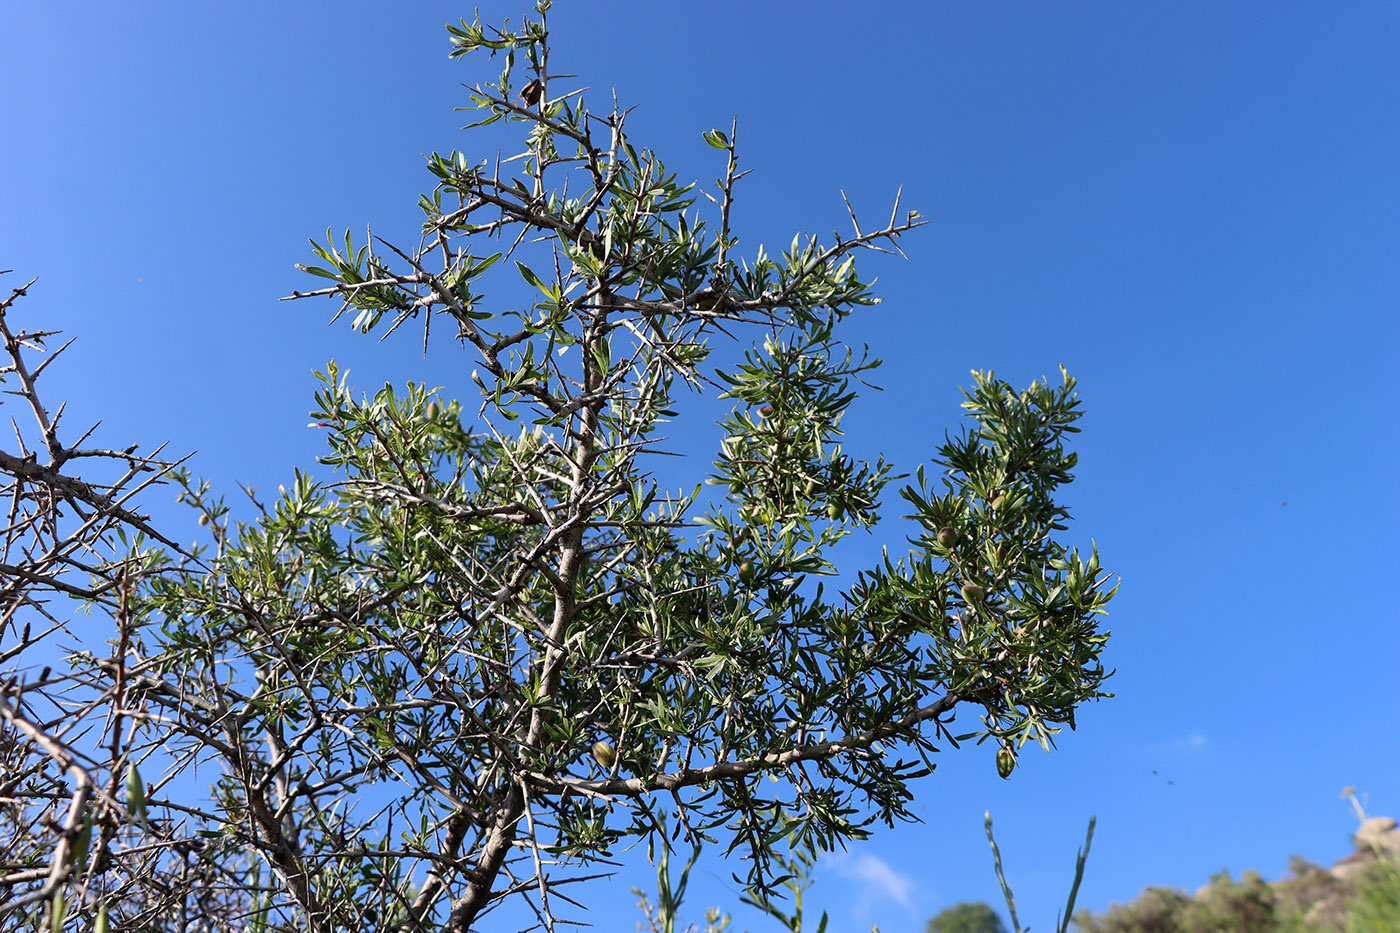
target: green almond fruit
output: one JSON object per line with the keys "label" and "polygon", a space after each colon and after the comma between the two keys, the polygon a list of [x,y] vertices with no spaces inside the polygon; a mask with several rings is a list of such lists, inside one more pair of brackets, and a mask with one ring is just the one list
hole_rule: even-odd
{"label": "green almond fruit", "polygon": [[1001,747],[996,754],[996,765],[999,776],[1004,779],[1009,779],[1016,765],[1016,758],[1012,750],[1006,747]]}
{"label": "green almond fruit", "polygon": [[986,594],[986,588],[979,585],[973,584],[966,584],[961,587],[961,592],[965,600],[969,602],[979,602]]}
{"label": "green almond fruit", "polygon": [[600,740],[593,744],[591,751],[596,762],[606,771],[610,771],[616,761],[616,750],[608,741]]}
{"label": "green almond fruit", "polygon": [[951,548],[957,542],[957,534],[952,528],[944,527],[938,532],[937,537],[938,543],[945,548]]}

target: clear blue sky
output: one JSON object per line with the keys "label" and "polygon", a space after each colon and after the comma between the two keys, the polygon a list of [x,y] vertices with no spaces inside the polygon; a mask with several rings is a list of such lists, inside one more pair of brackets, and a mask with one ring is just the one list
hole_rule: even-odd
{"label": "clear blue sky", "polygon": [[[932,223],[906,240],[909,262],[873,257],[883,303],[855,325],[887,366],[849,421],[851,446],[913,469],[955,421],[970,368],[991,368],[1018,384],[1068,365],[1087,404],[1078,481],[1070,490],[1079,540],[1095,539],[1124,584],[1111,616],[1115,698],[1089,708],[1051,756],[1029,750],[1012,782],[998,780],[988,748],[946,753],[938,773],[917,786],[924,824],[883,831],[842,860],[822,863],[815,900],[831,908],[834,933],[920,931],[929,915],[962,899],[1000,903],[980,819],[991,808],[1024,920],[1046,931],[1061,903],[1087,816],[1100,818],[1080,904],[1099,910],[1154,883],[1196,888],[1222,867],[1281,875],[1293,851],[1325,863],[1346,854],[1353,821],[1338,794],[1349,783],[1369,792],[1372,811],[1400,816],[1395,660],[1400,654],[1396,601],[1400,324],[1400,3],[1120,3],[708,2],[560,2],[552,17],[556,67],[636,107],[631,138],[658,149],[679,174],[709,181],[721,169],[698,134],[737,115],[745,165],[737,222],[747,248],[846,225],[840,187],[867,217],[881,220],[898,185]],[[326,325],[332,305],[275,300],[309,282],[292,268],[327,226],[407,234],[428,179],[419,154],[459,146],[492,156],[460,132],[463,83],[494,75],[479,59],[449,63],[443,25],[471,5],[356,3],[9,3],[0,8],[0,268],[14,268],[0,288],[42,277],[19,311],[80,339],[47,379],[70,403],[70,424],[105,418],[99,440],[198,451],[193,467],[234,496],[236,481],[271,488],[314,460],[323,437],[305,428],[315,368],[336,356],[364,389],[415,378],[469,397],[471,361],[444,344],[425,362],[411,337],[379,345]],[[599,929],[633,928],[627,886],[647,877],[634,870],[586,895]],[[738,901],[716,883],[697,890],[691,907]],[[524,3],[483,2],[487,22],[519,15]],[[860,546],[903,546],[900,528]]]}

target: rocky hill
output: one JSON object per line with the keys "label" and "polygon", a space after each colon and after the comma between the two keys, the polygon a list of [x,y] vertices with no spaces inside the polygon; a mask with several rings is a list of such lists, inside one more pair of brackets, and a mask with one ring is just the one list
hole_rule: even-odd
{"label": "rocky hill", "polygon": [[1104,915],[1080,910],[1074,921],[1082,933],[1326,933],[1400,933],[1400,829],[1393,817],[1366,817],[1353,837],[1355,850],[1326,869],[1296,856],[1291,865],[1290,877],[1268,883],[1256,872],[1246,872],[1236,881],[1226,871],[1191,895],[1176,889],[1149,886],[1133,903],[1113,905]]}

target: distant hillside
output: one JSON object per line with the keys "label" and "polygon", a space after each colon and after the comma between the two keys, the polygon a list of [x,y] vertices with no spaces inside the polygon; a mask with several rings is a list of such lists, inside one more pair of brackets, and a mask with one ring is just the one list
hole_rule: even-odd
{"label": "distant hillside", "polygon": [[1269,883],[1256,872],[1246,871],[1237,882],[1224,871],[1192,895],[1173,888],[1149,887],[1131,903],[1112,905],[1106,913],[1077,912],[1074,922],[1082,933],[1336,933],[1400,933],[1400,829],[1392,817],[1365,818],[1353,839],[1356,850],[1326,869],[1295,855],[1290,866],[1290,877]]}

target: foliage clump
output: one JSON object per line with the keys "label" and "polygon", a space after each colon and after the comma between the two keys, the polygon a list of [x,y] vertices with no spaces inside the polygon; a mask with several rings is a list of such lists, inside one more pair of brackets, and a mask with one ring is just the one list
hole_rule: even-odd
{"label": "foliage clump", "polygon": [[930,919],[926,927],[926,933],[1006,933],[1004,924],[999,914],[984,902],[963,902],[944,910]]}

